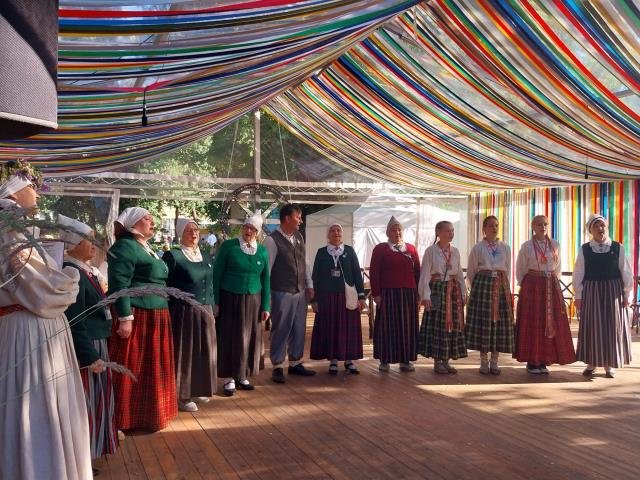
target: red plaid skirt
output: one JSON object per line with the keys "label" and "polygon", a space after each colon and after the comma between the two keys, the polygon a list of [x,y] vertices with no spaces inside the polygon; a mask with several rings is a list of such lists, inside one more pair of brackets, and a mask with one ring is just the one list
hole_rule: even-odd
{"label": "red plaid skirt", "polygon": [[[560,289],[554,283],[559,281],[554,277],[549,278],[554,284],[551,289],[551,298],[547,298],[547,277],[527,274],[521,284],[517,309],[516,338],[516,350],[513,357],[522,362],[527,362],[535,364],[569,364],[575,362],[576,358],[565,306]],[[545,336],[547,312],[547,301],[551,301],[550,308],[554,329],[553,336]]]}
{"label": "red plaid skirt", "polygon": [[122,339],[115,332],[118,323],[114,321],[114,332],[110,338],[109,353],[110,359],[130,369],[139,381],[134,383],[129,377],[119,374],[113,374],[116,408],[115,418],[118,428],[122,430],[142,429],[149,431],[155,431],[165,428],[170,420],[177,416],[176,378],[174,369],[173,344],[170,315],[168,309],[144,309],[132,307],[134,317],[132,334],[128,339]]}

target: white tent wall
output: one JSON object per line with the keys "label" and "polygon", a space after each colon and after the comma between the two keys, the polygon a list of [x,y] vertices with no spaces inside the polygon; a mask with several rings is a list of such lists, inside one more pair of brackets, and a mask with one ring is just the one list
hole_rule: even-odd
{"label": "white tent wall", "polygon": [[419,200],[416,204],[399,204],[394,206],[367,204],[361,206],[337,205],[307,216],[306,223],[307,262],[312,265],[318,248],[326,245],[326,233],[329,226],[334,223],[340,223],[343,228],[343,241],[353,246],[363,267],[369,267],[372,250],[379,243],[387,241],[386,227],[391,215],[395,216],[403,225],[405,241],[416,245],[421,256],[434,239],[435,225],[438,221],[447,220],[453,222],[456,233],[454,244],[460,251],[464,267],[468,252],[467,240],[468,220],[468,198],[433,197]]}

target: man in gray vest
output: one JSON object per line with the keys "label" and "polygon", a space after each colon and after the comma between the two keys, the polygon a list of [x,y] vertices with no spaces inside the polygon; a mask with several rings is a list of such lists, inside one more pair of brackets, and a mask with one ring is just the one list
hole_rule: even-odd
{"label": "man in gray vest", "polygon": [[271,278],[271,312],[272,324],[270,338],[270,357],[273,367],[272,378],[275,383],[285,383],[283,366],[287,352],[289,362],[288,373],[292,375],[315,376],[315,371],[305,368],[301,361],[304,351],[306,327],[307,303],[314,295],[310,269],[306,266],[305,246],[299,228],[302,223],[300,207],[293,204],[286,204],[280,211],[280,227],[265,239],[264,243],[269,255]]}

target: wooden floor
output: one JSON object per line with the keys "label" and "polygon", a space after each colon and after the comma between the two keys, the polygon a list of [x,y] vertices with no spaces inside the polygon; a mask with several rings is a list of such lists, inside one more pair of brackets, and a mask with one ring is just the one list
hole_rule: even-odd
{"label": "wooden floor", "polygon": [[584,365],[552,366],[550,376],[529,376],[522,365],[505,356],[501,377],[478,375],[479,354],[471,352],[468,358],[454,363],[460,369],[456,376],[435,376],[430,360],[419,359],[415,373],[400,373],[396,364],[389,373],[378,372],[369,341],[365,345],[365,360],[358,362],[362,374],[328,376],[326,362],[304,362],[320,372],[312,378],[288,377],[285,385],[272,384],[269,368],[254,380],[258,388],[252,392],[238,392],[233,398],[218,396],[194,414],[181,412],[164,432],[128,436],[117,453],[99,464],[101,479],[217,479],[221,478],[272,479],[338,478],[343,479],[592,479],[640,479],[640,336],[634,339],[635,366],[619,370],[616,379],[605,379],[602,370],[591,382],[580,375]]}

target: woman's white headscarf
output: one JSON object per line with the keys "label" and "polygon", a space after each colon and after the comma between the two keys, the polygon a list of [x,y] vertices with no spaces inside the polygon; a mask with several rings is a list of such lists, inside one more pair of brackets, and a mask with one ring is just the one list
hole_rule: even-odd
{"label": "woman's white headscarf", "polygon": [[[80,233],[87,235],[91,233],[94,230],[91,227],[75,219],[59,214],[58,216],[57,223],[61,225],[69,227]],[[61,239],[66,243],[74,246],[80,244],[84,238],[82,236],[72,232],[63,231],[61,235]]]}
{"label": "woman's white headscarf", "polygon": [[[334,264],[337,268],[338,260],[339,256],[344,253],[344,242],[342,242],[337,246],[334,245],[328,242],[327,247],[327,252],[333,257]],[[327,229],[327,238],[330,231],[334,226],[338,226],[342,232],[343,230],[341,225],[337,223],[332,223],[334,224],[329,225]]]}
{"label": "woman's white headscarf", "polygon": [[589,217],[586,224],[587,232],[591,233],[591,229],[593,226],[597,221],[601,221],[606,225],[608,226],[608,223],[604,216],[603,216],[599,214],[592,213]]}
{"label": "woman's white headscarf", "polygon": [[10,196],[26,187],[30,186],[32,183],[28,180],[18,175],[11,175],[0,187],[0,199],[4,199]]}
{"label": "woman's white headscarf", "polygon": [[122,225],[126,230],[136,235],[142,235],[133,228],[136,223],[142,219],[145,215],[149,214],[148,210],[141,207],[129,207],[122,211],[118,217],[116,221]]}

